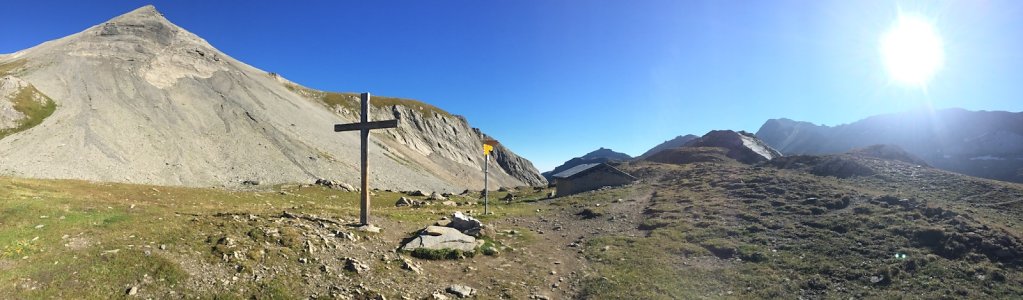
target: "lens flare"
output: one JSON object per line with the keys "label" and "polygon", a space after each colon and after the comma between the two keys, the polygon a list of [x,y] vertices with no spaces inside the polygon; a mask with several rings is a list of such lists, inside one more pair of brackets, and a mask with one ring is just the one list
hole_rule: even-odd
{"label": "lens flare", "polygon": [[914,15],[902,15],[888,31],[881,36],[880,49],[884,64],[892,80],[901,84],[918,87],[924,87],[937,71],[941,69],[944,63],[943,40],[930,21],[922,17]]}

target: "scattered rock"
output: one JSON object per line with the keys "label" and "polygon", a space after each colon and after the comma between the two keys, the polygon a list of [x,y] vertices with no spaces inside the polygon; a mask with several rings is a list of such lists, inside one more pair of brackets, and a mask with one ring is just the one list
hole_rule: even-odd
{"label": "scattered rock", "polygon": [[364,232],[375,233],[380,233],[381,229],[381,228],[378,227],[371,224],[366,224],[356,228],[356,230]]}
{"label": "scattered rock", "polygon": [[585,208],[580,212],[576,214],[584,219],[591,219],[599,217],[603,215],[603,213],[595,210],[591,208]]}
{"label": "scattered rock", "polygon": [[321,178],[315,181],[314,184],[322,186],[328,188],[349,191],[355,191],[356,189],[349,184],[337,181]]}
{"label": "scattered rock", "polygon": [[345,270],[359,274],[361,274],[369,270],[369,267],[363,263],[353,258],[347,257],[344,260],[344,268]]}
{"label": "scattered rock", "polygon": [[461,298],[466,298],[474,296],[476,294],[476,290],[470,287],[463,285],[459,285],[455,284],[457,285],[452,285],[447,288],[446,291],[457,296]]}
{"label": "scattered rock", "polygon": [[460,212],[455,212],[452,216],[452,221],[446,226],[457,229],[463,233],[474,236],[479,236],[480,232],[483,227],[483,225],[479,220],[466,215]]}
{"label": "scattered rock", "polygon": [[454,228],[435,226],[429,226],[420,231],[419,235],[411,240],[400,248],[404,251],[413,251],[417,249],[422,248],[433,250],[442,250],[446,249],[457,250],[468,252],[474,251],[474,249],[483,243],[471,236],[466,235]]}
{"label": "scattered rock", "polygon": [[334,236],[337,237],[345,239],[349,241],[357,241],[359,240],[359,236],[349,232],[338,230],[334,232]]}
{"label": "scattered rock", "polygon": [[436,192],[434,192],[429,195],[428,200],[436,200],[434,201],[446,200],[447,198]]}
{"label": "scattered rock", "polygon": [[871,276],[870,278],[870,282],[873,284],[877,284],[883,282],[885,278],[884,276]]}
{"label": "scattered rock", "polygon": [[136,295],[138,291],[138,286],[133,286],[126,290],[126,294],[130,296]]}
{"label": "scattered rock", "polygon": [[403,269],[411,271],[416,274],[421,274],[422,270],[420,266],[416,265],[410,261],[406,259],[402,259],[402,267]]}
{"label": "scattered rock", "polygon": [[515,198],[514,194],[510,193],[500,199],[506,201],[511,201],[515,200]]}
{"label": "scattered rock", "polygon": [[437,292],[435,292],[425,299],[438,300],[446,300],[450,299],[449,297],[441,293]]}
{"label": "scattered rock", "polygon": [[233,239],[229,237],[221,237],[217,242],[217,244],[222,245],[223,245],[230,248],[236,246],[236,241]]}
{"label": "scattered rock", "polygon": [[442,205],[449,206],[457,206],[458,204],[456,202],[448,200],[449,201],[444,201],[443,200]]}
{"label": "scattered rock", "polygon": [[405,197],[401,197],[396,201],[395,206],[398,207],[412,206],[417,204],[416,201],[411,200]]}
{"label": "scattered rock", "polygon": [[240,184],[245,185],[253,186],[260,185],[260,181],[258,180],[245,180]]}
{"label": "scattered rock", "polygon": [[405,192],[410,196],[424,196],[428,195],[423,191],[421,190],[417,190],[415,191]]}

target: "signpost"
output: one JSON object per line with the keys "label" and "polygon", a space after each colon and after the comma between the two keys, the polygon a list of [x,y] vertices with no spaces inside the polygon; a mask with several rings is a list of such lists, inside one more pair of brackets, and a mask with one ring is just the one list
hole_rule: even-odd
{"label": "signpost", "polygon": [[485,155],[484,170],[484,188],[483,192],[484,200],[484,215],[489,214],[488,207],[488,196],[489,192],[488,183],[488,175],[489,157],[495,146],[499,144],[496,140],[490,139],[484,140],[483,149]]}
{"label": "signpost", "polygon": [[361,107],[360,122],[347,124],[337,124],[333,127],[335,132],[360,130],[361,136],[361,189],[360,212],[360,221],[361,225],[369,225],[370,202],[370,198],[368,182],[368,144],[369,130],[376,129],[394,128],[398,126],[398,119],[392,120],[369,122],[369,115],[370,93],[361,93]]}

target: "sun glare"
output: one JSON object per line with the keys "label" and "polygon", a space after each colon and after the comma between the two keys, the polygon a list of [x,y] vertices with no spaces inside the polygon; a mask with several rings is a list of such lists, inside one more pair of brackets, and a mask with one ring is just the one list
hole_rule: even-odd
{"label": "sun glare", "polygon": [[933,25],[925,18],[914,15],[901,15],[889,30],[881,36],[880,49],[884,64],[892,80],[898,83],[922,88],[943,65],[944,59],[943,42]]}

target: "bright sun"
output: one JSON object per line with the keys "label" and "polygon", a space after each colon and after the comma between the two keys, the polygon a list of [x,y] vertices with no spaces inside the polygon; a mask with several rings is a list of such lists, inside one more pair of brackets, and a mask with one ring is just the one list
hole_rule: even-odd
{"label": "bright sun", "polygon": [[892,27],[881,36],[880,49],[885,67],[893,80],[902,84],[918,87],[924,87],[934,74],[943,66],[944,60],[943,42],[932,24],[923,17],[911,15],[901,15]]}

